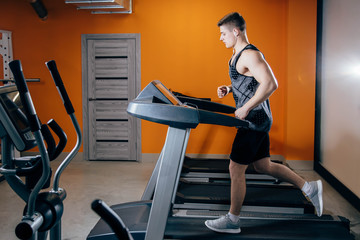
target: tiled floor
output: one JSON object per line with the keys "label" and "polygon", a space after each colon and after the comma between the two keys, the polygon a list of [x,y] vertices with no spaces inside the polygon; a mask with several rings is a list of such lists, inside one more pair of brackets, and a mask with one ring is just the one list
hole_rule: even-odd
{"label": "tiled floor", "polygon": [[[90,204],[94,199],[99,198],[103,200],[110,205],[130,201],[139,200],[154,166],[154,162],[145,162],[141,163],[131,162],[90,162],[79,159],[75,159],[64,172],[60,182],[60,186],[66,189],[68,195],[64,203],[65,207],[63,218],[63,239],[80,240],[86,239],[86,237],[99,218],[90,208]],[[14,230],[16,225],[21,219],[24,203],[10,188],[4,180],[0,185],[0,240],[15,240]],[[331,214],[344,216],[351,221],[351,229],[357,240],[360,239],[360,213],[345,200],[328,184],[324,181],[324,198],[325,214]],[[314,171],[304,170],[296,171],[307,180],[312,180],[320,178]],[[58,163],[56,161],[53,164],[55,167]]]}

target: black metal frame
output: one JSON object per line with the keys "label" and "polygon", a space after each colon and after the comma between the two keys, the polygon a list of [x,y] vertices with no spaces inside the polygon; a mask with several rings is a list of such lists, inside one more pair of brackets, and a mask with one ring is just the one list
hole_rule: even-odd
{"label": "black metal frame", "polygon": [[314,151],[314,170],[320,175],[328,182],[348,201],[360,212],[360,198],[357,196],[341,182],[324,167],[321,163],[321,131],[321,89],[322,77],[321,73],[322,65],[322,48],[323,26],[323,0],[317,0],[317,38],[316,61],[316,88],[315,111],[315,128]]}

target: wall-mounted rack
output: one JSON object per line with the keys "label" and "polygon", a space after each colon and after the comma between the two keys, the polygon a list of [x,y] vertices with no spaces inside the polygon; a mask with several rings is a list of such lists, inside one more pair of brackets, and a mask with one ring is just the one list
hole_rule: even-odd
{"label": "wall-mounted rack", "polygon": [[67,4],[72,4],[76,5],[78,10],[92,10],[91,13],[94,14],[131,14],[132,12],[132,0],[65,0],[66,5]]}
{"label": "wall-mounted rack", "polygon": [[[38,78],[33,78],[29,79],[25,79],[26,82],[40,82],[40,79]],[[0,82],[9,82],[13,83],[15,82],[14,79],[0,79]]]}
{"label": "wall-mounted rack", "polygon": [[0,55],[2,56],[3,74],[3,78],[6,79],[13,79],[13,77],[9,67],[8,68],[8,63],[12,61],[13,60],[12,41],[12,35],[11,31],[1,30],[0,31]]}
{"label": "wall-mounted rack", "polygon": [[[13,60],[12,39],[12,31],[0,30],[0,54],[2,57],[3,75],[3,79],[0,79],[0,83],[1,82],[5,84],[14,84],[14,81],[12,73],[9,68],[8,63],[12,61]],[[40,82],[40,78],[33,78],[31,79],[26,79],[27,82]]]}

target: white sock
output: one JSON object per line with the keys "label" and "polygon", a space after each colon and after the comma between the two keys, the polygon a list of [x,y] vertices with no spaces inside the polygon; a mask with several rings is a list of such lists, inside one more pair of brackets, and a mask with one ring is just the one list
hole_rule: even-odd
{"label": "white sock", "polygon": [[308,196],[310,196],[310,195],[312,191],[311,192],[312,188],[311,190],[311,185],[307,182],[305,182],[305,183],[301,190]]}
{"label": "white sock", "polygon": [[237,215],[231,214],[229,211],[228,215],[231,221],[236,222],[238,222],[239,218],[240,220],[240,215]]}

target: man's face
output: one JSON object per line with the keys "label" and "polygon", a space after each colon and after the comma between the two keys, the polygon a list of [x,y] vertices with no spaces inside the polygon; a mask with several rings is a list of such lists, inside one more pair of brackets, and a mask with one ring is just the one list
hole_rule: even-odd
{"label": "man's face", "polygon": [[229,26],[223,25],[221,26],[220,27],[220,35],[221,33],[220,40],[223,41],[225,44],[226,48],[230,48],[234,47],[236,42],[236,38],[233,32]]}

